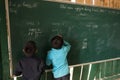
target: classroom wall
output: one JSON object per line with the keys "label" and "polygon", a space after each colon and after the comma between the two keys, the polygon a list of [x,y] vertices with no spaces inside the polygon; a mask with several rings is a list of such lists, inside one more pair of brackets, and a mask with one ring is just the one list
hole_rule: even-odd
{"label": "classroom wall", "polygon": [[[2,55],[1,50],[1,16],[2,18],[1,14],[1,10],[0,12],[0,73],[1,77],[0,75],[0,80],[2,80],[2,58],[1,53]],[[0,10],[1,8],[1,0],[0,1]]]}
{"label": "classroom wall", "polygon": [[0,80],[2,80],[2,62],[1,51],[1,36],[0,39],[0,73],[1,77],[0,75]]}
{"label": "classroom wall", "polygon": [[[116,8],[116,9],[120,9],[120,0],[75,0],[77,4],[78,3],[79,4],[80,3],[80,4],[94,5],[94,6],[109,7],[109,8]],[[63,0],[59,0],[59,1],[63,1]],[[68,1],[68,0],[64,0],[64,1]],[[69,0],[69,1],[72,1],[72,0]],[[93,4],[93,1],[94,1],[94,4]],[[58,1],[58,0],[57,0]]]}
{"label": "classroom wall", "polygon": [[[8,53],[7,44],[8,46],[7,41],[7,31],[6,27],[5,14],[4,0],[1,0],[0,4],[0,8],[2,16],[0,16],[0,28],[1,28],[0,30],[3,30],[1,31],[2,35],[0,37],[1,37],[0,40],[1,44],[0,45],[1,45],[0,52],[1,50],[1,55],[0,55],[2,58],[0,58],[1,59],[2,59],[1,64],[2,62],[1,69],[2,67],[2,72],[0,74],[2,74],[3,80],[10,80],[9,71],[9,66]],[[97,64],[93,65],[92,68],[91,75],[89,80],[93,80],[96,75],[96,78],[99,80],[99,77],[111,76],[116,74],[119,74],[120,72],[119,73],[120,69],[120,64],[119,66],[120,61],[117,61],[113,62],[105,63]],[[75,67],[74,71],[75,71],[73,76],[73,80],[77,80],[79,78],[80,72],[81,67]],[[88,72],[89,68],[89,65],[85,65],[87,66],[84,66],[84,68],[82,80],[86,80]],[[52,80],[52,74],[51,71],[48,75],[48,80]],[[105,79],[108,80],[114,80],[117,78],[112,78],[110,79]],[[107,65],[106,68],[103,66]],[[44,80],[44,79],[45,78],[41,79]],[[117,77],[119,77],[118,75]],[[116,65],[113,65],[114,64]],[[114,71],[114,74],[113,73]]]}
{"label": "classroom wall", "polygon": [[0,73],[1,75],[0,76],[2,79],[3,80],[9,80],[10,79],[9,72],[9,60],[8,53],[7,40],[7,31],[6,22],[5,9],[5,0],[0,0],[0,54],[1,52],[0,57],[0,68],[1,66],[0,70],[1,68]]}
{"label": "classroom wall", "polygon": [[[36,40],[37,43],[40,51],[44,50],[47,51],[45,47],[48,47],[47,40],[51,38],[47,38],[58,32],[59,33],[63,33],[67,41],[68,40],[72,45],[72,51],[69,56],[69,64],[78,64],[82,63],[89,62],[102,59],[113,58],[113,56],[119,57],[119,49],[117,53],[117,50],[119,46],[117,42],[115,41],[119,41],[119,23],[119,11],[116,12],[116,10],[91,7],[80,5],[64,4],[60,3],[48,2],[43,2],[38,3],[40,5],[38,6],[33,6],[33,4],[37,4],[35,0],[31,3],[30,1],[22,2],[23,1],[17,2],[13,2],[11,6],[10,5],[11,10],[10,13],[11,21],[12,47],[13,51],[12,55],[14,60],[13,59],[14,64],[17,59],[20,58],[21,54],[20,55],[22,49],[21,46],[25,40],[30,39]],[[114,71],[120,70],[116,67],[112,67],[117,65],[117,63],[114,63],[116,65],[112,65],[113,63],[114,62],[109,62],[111,63],[106,63],[96,64],[92,66],[91,75],[89,80],[93,80],[96,77],[97,80],[101,80],[99,79],[102,78],[118,74],[120,72],[115,72],[115,74],[113,74],[113,70]],[[73,80],[79,80],[79,78],[81,67],[75,67],[74,70]],[[89,69],[89,65],[85,65],[83,69],[83,73],[82,80],[87,80],[87,77]],[[81,50],[82,43],[82,41],[85,46],[87,41],[86,38],[88,38],[88,48],[85,50],[83,46]],[[51,72],[49,73],[48,74],[48,80],[53,80]],[[43,33],[44,34],[39,34],[35,38],[35,35],[33,31],[35,31],[39,33]],[[105,68],[107,64],[107,67],[110,66],[109,68]],[[67,30],[69,30],[69,32],[67,35]],[[20,37],[21,41],[19,42],[18,43]],[[18,34],[14,34],[15,31]],[[103,20],[104,16],[106,18]],[[87,27],[83,27],[87,25],[88,23]],[[97,55],[95,57],[95,54],[99,54]],[[43,52],[42,55],[46,52]],[[104,35],[102,34],[104,31]],[[60,7],[58,6],[61,5]],[[112,24],[117,24],[115,25]],[[70,36],[73,35],[72,37]],[[112,44],[117,44],[115,45]],[[45,45],[43,46],[40,45]]]}

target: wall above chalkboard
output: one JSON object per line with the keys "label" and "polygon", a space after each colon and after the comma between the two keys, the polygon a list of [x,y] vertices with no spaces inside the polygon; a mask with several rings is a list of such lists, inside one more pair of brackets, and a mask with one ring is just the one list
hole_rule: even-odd
{"label": "wall above chalkboard", "polygon": [[95,61],[108,59],[113,58],[120,57],[120,10],[118,10],[103,8],[88,6],[72,4],[43,1],[36,0],[32,1],[26,0],[22,1],[14,0],[9,3],[10,5],[10,17],[11,31],[12,51],[13,59],[13,63],[16,63],[17,60],[22,57],[22,48],[24,44],[27,40],[32,40],[36,41],[39,50],[37,54],[45,59],[47,51],[50,49],[50,44],[49,42],[51,38],[52,37],[57,34],[62,34],[65,40],[66,40],[72,45],[71,50],[68,56],[68,60],[70,65],[75,64],[90,62]]}

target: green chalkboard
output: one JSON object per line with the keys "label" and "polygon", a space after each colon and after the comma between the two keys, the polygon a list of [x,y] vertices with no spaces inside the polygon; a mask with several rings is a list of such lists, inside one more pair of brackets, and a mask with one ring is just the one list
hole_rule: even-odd
{"label": "green chalkboard", "polygon": [[[1,50],[1,32],[0,34],[0,75],[2,75],[2,60],[1,53],[2,55]],[[0,76],[0,80],[2,80],[2,76]],[[0,18],[1,19],[1,16]],[[0,22],[1,24],[1,21]]]}
{"label": "green chalkboard", "polygon": [[65,40],[69,42],[72,45],[71,50],[68,56],[68,60],[70,65],[83,63],[102,60],[113,58],[120,57],[120,10],[110,9],[106,8],[102,8],[90,6],[81,5],[65,3],[61,3],[45,1],[33,0],[19,0],[21,1],[15,0],[11,0],[9,4],[10,4],[10,11],[11,41],[13,59],[13,63],[14,63],[23,56],[22,50],[24,43],[28,40],[33,40],[37,43],[38,49],[38,56],[40,56],[44,58],[45,59],[47,51],[50,49],[50,38],[57,34],[62,34]]}

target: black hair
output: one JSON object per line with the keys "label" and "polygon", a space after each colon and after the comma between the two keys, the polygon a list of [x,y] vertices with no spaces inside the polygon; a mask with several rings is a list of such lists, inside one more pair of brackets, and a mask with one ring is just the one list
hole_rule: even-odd
{"label": "black hair", "polygon": [[59,36],[56,36],[51,39],[51,43],[52,47],[56,49],[60,49],[62,47],[63,43],[63,38]]}
{"label": "black hair", "polygon": [[36,47],[36,43],[33,41],[28,41],[25,45],[23,50],[24,50],[25,55],[27,56],[31,56],[35,53],[37,48]]}

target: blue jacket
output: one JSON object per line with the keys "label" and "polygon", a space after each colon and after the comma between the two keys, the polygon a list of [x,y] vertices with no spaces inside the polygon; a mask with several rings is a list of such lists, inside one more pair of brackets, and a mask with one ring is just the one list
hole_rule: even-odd
{"label": "blue jacket", "polygon": [[69,74],[69,68],[67,60],[67,55],[69,51],[71,46],[68,42],[64,41],[64,44],[61,49],[56,49],[52,48],[49,52],[48,50],[47,60],[46,58],[46,63],[47,65],[51,65],[52,63],[53,67],[53,70],[52,70],[54,77],[54,78],[58,78],[63,76]]}

